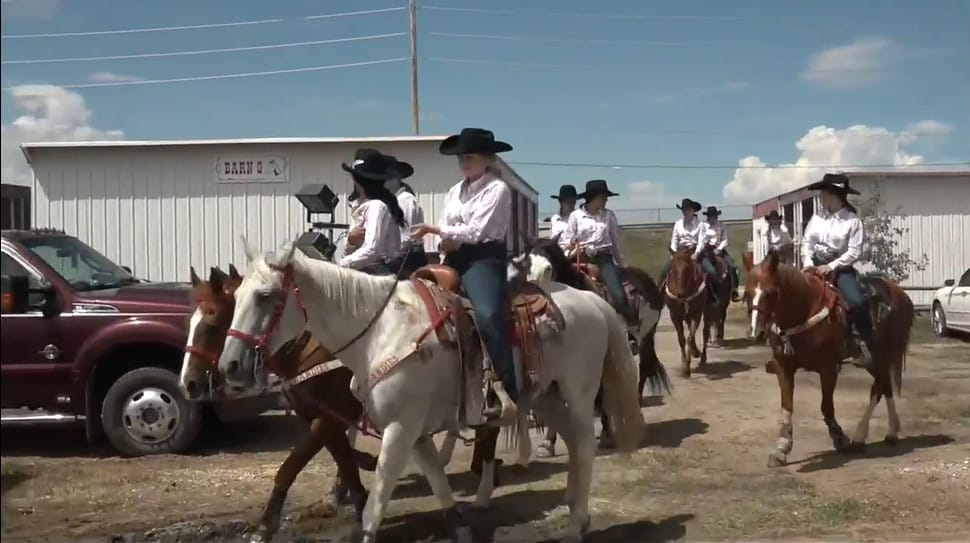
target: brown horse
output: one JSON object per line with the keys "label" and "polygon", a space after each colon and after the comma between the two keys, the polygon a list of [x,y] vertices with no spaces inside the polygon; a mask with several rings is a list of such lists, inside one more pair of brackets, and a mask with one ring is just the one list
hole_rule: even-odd
{"label": "brown horse", "polygon": [[[707,288],[711,290],[715,296],[716,300],[708,304],[705,309],[703,326],[704,326],[703,336],[706,344],[711,338],[718,347],[724,347],[724,338],[728,307],[731,301],[733,288],[734,287],[727,262],[715,253],[714,249],[709,246],[705,250],[705,256],[715,267],[716,279],[712,285],[709,280]],[[712,326],[714,330],[713,339],[711,332]]]}
{"label": "brown horse", "polygon": [[[282,507],[289,489],[297,476],[320,450],[326,446],[337,466],[338,476],[332,491],[338,502],[348,498],[353,503],[359,520],[368,495],[361,481],[358,468],[374,471],[377,461],[374,456],[355,450],[348,439],[347,429],[362,417],[363,407],[350,390],[351,371],[333,362],[333,357],[306,332],[272,356],[266,365],[269,370],[292,385],[286,394],[290,405],[298,416],[309,423],[309,432],[297,443],[278,470],[271,495],[261,518],[258,535],[268,541],[278,529]],[[231,264],[229,276],[217,268],[211,268],[209,281],[202,281],[192,269],[191,278],[195,303],[200,310],[197,315],[186,350],[187,358],[181,379],[183,390],[190,399],[198,399],[205,395],[208,379],[220,379],[215,364],[223,347],[235,306],[233,294],[243,279]],[[218,389],[218,383],[213,383],[212,388]]]}
{"label": "brown horse", "polygon": [[779,466],[785,463],[793,445],[792,413],[793,409],[794,375],[798,369],[816,372],[820,375],[822,397],[821,411],[835,449],[841,451],[864,448],[872,414],[881,398],[885,396],[889,419],[889,429],[885,439],[887,443],[896,443],[900,426],[894,396],[899,394],[907,349],[915,313],[912,301],[898,285],[882,278],[870,277],[862,278],[863,286],[870,290],[869,303],[875,318],[871,354],[873,363],[867,369],[874,379],[870,392],[870,402],[850,442],[836,420],[833,397],[841,364],[847,355],[848,323],[847,312],[841,294],[827,280],[812,272],[803,272],[779,262],[778,253],[771,253],[764,261],[749,272],[745,286],[752,300],[752,325],[756,330],[770,325],[775,369],[780,389],[782,409],[778,442],[769,457],[769,466]]}
{"label": "brown horse", "polygon": [[[622,271],[636,291],[636,295],[641,297],[640,303],[645,304],[651,310],[640,313],[656,313],[653,324],[647,327],[646,332],[638,339],[636,352],[639,362],[639,395],[642,397],[645,386],[649,381],[652,390],[656,395],[664,392],[670,393],[671,387],[665,368],[656,354],[655,337],[659,315],[663,307],[662,295],[652,278],[644,271],[634,267],[626,267]],[[527,254],[538,254],[547,259],[551,266],[551,275],[548,279],[582,290],[594,291],[606,298],[606,289],[593,277],[597,273],[587,267],[578,266],[567,257],[554,239],[527,240]],[[547,428],[545,440],[539,445],[537,457],[555,456],[556,432]],[[609,427],[605,414],[601,413],[601,445],[609,446],[611,440]],[[524,266],[522,259],[513,259],[513,265]],[[527,273],[527,269],[520,272]]]}
{"label": "brown horse", "polygon": [[[691,374],[691,357],[699,357],[699,365],[704,366],[707,361],[707,350],[709,339],[709,326],[705,325],[703,329],[703,350],[698,349],[695,338],[696,332],[702,321],[712,317],[711,298],[708,292],[707,279],[700,266],[692,257],[692,251],[680,250],[672,255],[670,268],[666,279],[665,300],[671,320],[676,331],[681,352],[681,375],[688,378]],[[687,328],[685,335],[685,324]]]}

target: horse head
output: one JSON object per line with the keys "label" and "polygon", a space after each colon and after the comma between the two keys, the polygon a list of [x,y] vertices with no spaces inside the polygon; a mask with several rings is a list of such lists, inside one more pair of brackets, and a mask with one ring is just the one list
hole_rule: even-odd
{"label": "horse head", "polygon": [[208,281],[201,280],[194,269],[190,268],[193,308],[188,320],[187,341],[179,380],[180,388],[187,399],[194,400],[206,397],[219,388],[221,377],[216,367],[232,317],[234,308],[233,294],[235,279],[238,275],[234,267],[230,267],[230,274],[226,275],[220,268],[212,267]]}
{"label": "horse head", "polygon": [[671,265],[668,274],[666,286],[667,291],[675,298],[687,298],[699,290],[704,283],[705,277],[699,263],[692,259],[692,251],[682,249],[672,254]]}

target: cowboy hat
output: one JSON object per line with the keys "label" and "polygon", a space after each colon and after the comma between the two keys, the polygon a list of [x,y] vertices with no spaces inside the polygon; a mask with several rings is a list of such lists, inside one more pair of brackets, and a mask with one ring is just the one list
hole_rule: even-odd
{"label": "cowboy hat", "polygon": [[388,162],[388,166],[391,170],[396,172],[399,179],[403,180],[414,174],[414,168],[409,163],[398,160],[396,157],[389,155],[385,155]]}
{"label": "cowboy hat", "polygon": [[602,194],[608,197],[618,196],[618,194],[613,192],[608,188],[607,181],[600,179],[587,181],[585,191],[577,195],[577,197],[586,200],[598,195]]}
{"label": "cowboy hat", "polygon": [[691,209],[696,212],[700,212],[703,207],[700,203],[695,201],[688,198],[684,198],[680,205],[676,205],[676,208],[682,210],[687,209]]}
{"label": "cowboy hat", "polygon": [[708,217],[712,216],[712,215],[716,217],[721,215],[723,213],[714,206],[709,206],[705,212],[704,215]]}
{"label": "cowboy hat", "polygon": [[449,136],[442,141],[439,147],[439,152],[444,155],[479,154],[495,154],[510,151],[514,148],[508,143],[496,140],[492,131],[479,128],[463,128],[460,134]]}
{"label": "cowboy hat", "polygon": [[360,148],[355,153],[353,164],[342,163],[342,168],[346,171],[354,175],[355,180],[380,182],[384,182],[391,177],[388,171],[388,162],[385,156],[375,149],[369,148]]}
{"label": "cowboy hat", "polygon": [[556,195],[551,195],[552,198],[557,200],[570,199],[574,199],[574,200],[578,198],[577,190],[574,185],[562,185],[559,190],[558,196]]}
{"label": "cowboy hat", "polygon": [[775,209],[765,216],[765,220],[782,220],[782,217],[776,209]]}
{"label": "cowboy hat", "polygon": [[860,195],[861,193],[849,186],[849,180],[847,176],[841,173],[837,174],[826,173],[823,177],[823,179],[808,186],[808,190],[828,191],[844,197],[849,194]]}

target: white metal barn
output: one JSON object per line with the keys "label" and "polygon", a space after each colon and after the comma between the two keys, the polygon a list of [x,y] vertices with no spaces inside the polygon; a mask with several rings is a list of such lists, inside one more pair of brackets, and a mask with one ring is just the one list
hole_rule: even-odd
{"label": "white metal barn", "polygon": [[[46,142],[23,144],[22,149],[33,170],[33,221],[37,226],[59,228],[83,240],[119,264],[130,266],[137,276],[156,281],[187,281],[190,265],[201,271],[233,262],[242,269],[245,259],[240,237],[245,236],[253,246],[271,252],[308,229],[305,210],[293,195],[307,184],[327,184],[341,199],[335,222],[346,224],[349,210],[346,199],[354,184],[340,163],[351,162],[357,147],[374,147],[413,165],[416,173],[406,181],[415,189],[427,221],[437,221],[448,188],[461,176],[454,157],[441,156],[437,149],[444,136],[416,136],[410,137],[246,139],[182,141]],[[503,162],[504,177],[514,194],[513,223],[508,240],[510,249],[519,250],[523,236],[537,237],[537,192]],[[427,240],[427,249],[433,250],[438,241]]]}
{"label": "white metal barn", "polygon": [[[901,250],[909,250],[915,259],[924,254],[929,258],[929,264],[924,271],[911,270],[909,279],[902,285],[917,306],[929,306],[935,289],[941,287],[946,279],[958,279],[970,265],[970,186],[970,170],[957,171],[909,172],[904,171],[882,172],[846,172],[852,187],[860,191],[864,198],[876,191],[881,193],[884,210],[891,215],[898,209],[904,216],[894,216],[894,225],[909,229],[899,240]],[[818,200],[814,192],[802,188],[777,196],[753,205],[753,254],[755,262],[760,262],[766,253],[763,236],[766,225],[764,218],[771,210],[779,210],[796,243],[796,253],[805,226],[818,208]]]}

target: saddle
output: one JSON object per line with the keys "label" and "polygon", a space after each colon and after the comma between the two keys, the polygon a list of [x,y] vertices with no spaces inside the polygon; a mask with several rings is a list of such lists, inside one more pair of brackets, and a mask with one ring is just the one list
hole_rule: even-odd
{"label": "saddle", "polygon": [[[601,273],[599,268],[596,264],[588,263],[574,263],[573,266],[588,282],[588,290],[595,292],[607,301],[612,301],[607,288],[601,278]],[[639,315],[639,305],[641,298],[635,286],[629,280],[623,279],[623,286],[627,297],[627,301],[635,315]]]}
{"label": "saddle", "polygon": [[[473,406],[482,405],[485,392],[497,377],[486,356],[471,304],[464,295],[460,285],[460,278],[455,270],[443,265],[431,264],[418,269],[412,274],[411,281],[426,307],[432,322],[431,326],[418,340],[419,345],[433,331],[440,343],[458,350],[463,376],[462,400],[459,405],[463,407],[459,420],[472,426],[482,412],[475,413]],[[527,390],[539,383],[544,363],[539,326],[547,323],[554,331],[561,332],[565,327],[565,321],[560,310],[548,293],[535,283],[523,281],[511,284],[508,302],[510,310],[509,317],[513,340],[519,351],[522,374],[519,385],[522,390]]]}
{"label": "saddle", "polygon": [[729,271],[727,263],[721,256],[717,255],[712,247],[709,246],[704,249],[704,256],[710,261],[714,267],[718,278],[723,278]]}
{"label": "saddle", "polygon": [[[891,310],[891,295],[887,283],[883,277],[876,275],[860,275],[859,281],[871,317],[874,333],[878,328],[879,324],[888,316]],[[851,324],[848,318],[850,307],[842,293],[833,282],[836,275],[832,274],[823,279],[817,274],[809,274],[815,279],[824,283],[823,305],[838,316],[839,320],[845,326],[847,338],[851,338]]]}

